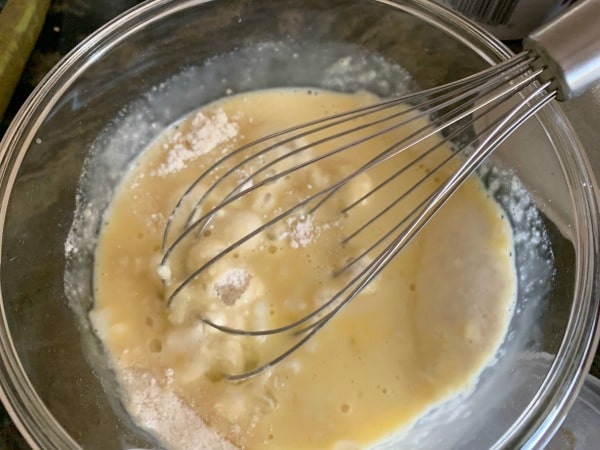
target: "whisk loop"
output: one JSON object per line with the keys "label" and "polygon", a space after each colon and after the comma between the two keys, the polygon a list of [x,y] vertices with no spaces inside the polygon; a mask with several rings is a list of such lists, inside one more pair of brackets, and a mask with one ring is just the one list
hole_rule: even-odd
{"label": "whisk loop", "polygon": [[[271,329],[245,330],[218,323],[207,317],[198,317],[205,325],[224,333],[243,336],[267,336],[288,332],[296,339],[292,345],[274,358],[242,373],[223,375],[230,380],[242,380],[253,376],[285,359],[310,339],[360,293],[415,236],[460,186],[513,131],[556,96],[556,91],[550,88],[551,82],[537,83],[544,67],[533,69],[535,54],[525,51],[495,66],[463,79],[441,86],[383,101],[373,105],[319,119],[274,133],[229,152],[199,175],[179,199],[168,220],[163,236],[161,265],[168,265],[173,254],[186,239],[207,239],[204,235],[213,221],[239,201],[269,185],[316,164],[387,137],[392,141],[354,169],[327,184],[324,188],[306,195],[302,200],[277,212],[271,217],[217,252],[189,273],[169,294],[167,303],[170,307],[188,286],[223,258],[234,253],[242,245],[298,212],[311,216],[315,215],[325,203],[333,201],[350,184],[369,171],[435,137],[435,142],[390,175],[353,199],[339,211],[341,215],[351,215],[360,204],[381,194],[385,188],[448,144],[453,143],[454,153],[439,158],[425,175],[385,202],[377,213],[365,219],[339,241],[342,246],[358,242],[361,248],[355,256],[334,271],[333,276],[349,278],[337,292],[308,314],[283,326]],[[400,216],[392,228],[372,233],[376,238],[369,243],[366,231],[380,226],[382,217],[392,212],[410,196],[435,180],[435,189],[426,193],[414,208]],[[193,192],[211,180],[216,180],[193,201]],[[413,127],[409,133],[396,137],[409,124]],[[192,203],[191,209],[182,207],[187,201]],[[498,114],[499,108],[507,111]]]}

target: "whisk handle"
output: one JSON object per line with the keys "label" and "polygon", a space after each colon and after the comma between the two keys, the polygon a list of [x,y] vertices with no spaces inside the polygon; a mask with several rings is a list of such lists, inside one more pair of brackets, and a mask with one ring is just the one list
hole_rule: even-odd
{"label": "whisk handle", "polygon": [[542,74],[543,81],[553,80],[551,88],[557,90],[557,99],[563,101],[576,97],[595,85],[600,81],[600,0],[586,0],[579,2],[555,19],[532,33],[524,42],[524,47],[534,51],[538,57],[533,67],[544,66],[548,69]]}

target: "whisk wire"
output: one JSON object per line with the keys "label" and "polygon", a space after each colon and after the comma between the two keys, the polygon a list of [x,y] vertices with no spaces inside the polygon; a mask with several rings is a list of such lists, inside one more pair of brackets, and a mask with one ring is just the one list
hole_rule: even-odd
{"label": "whisk wire", "polygon": [[[447,144],[468,135],[454,151],[432,165],[428,171],[340,240],[340,245],[346,245],[424,185],[427,180],[440,174],[455,158],[464,157],[456,169],[431,191],[372,243],[365,244],[355,256],[331,274],[335,277],[348,273],[340,289],[308,313],[286,324],[274,328],[248,330],[227,326],[201,314],[199,320],[213,329],[232,335],[256,337],[291,332],[296,341],[286,349],[265,363],[239,374],[222,374],[230,381],[240,381],[251,377],[279,363],[299,349],[352,301],[423,228],[454,193],[480,166],[485,159],[520,125],[556,96],[549,82],[535,84],[544,68],[530,69],[535,56],[526,51],[513,58],[472,76],[415,94],[410,94],[351,111],[332,115],[274,133],[240,147],[211,165],[194,180],[178,201],[168,219],[163,236],[163,256],[160,264],[166,264],[173,253],[194,230],[202,231],[229,205],[267,185],[326,159],[361,146],[415,121],[428,118],[427,124],[416,123],[416,129],[391,143],[354,169],[289,207],[274,212],[273,216],[204,261],[173,288],[167,299],[167,307],[171,305],[178,295],[207,269],[244,244],[294,213],[303,210],[313,214],[338,191],[364,173],[439,134],[443,136],[383,180],[341,209],[341,214],[346,214],[420,162]],[[212,174],[221,176],[193,202],[193,207],[172,241],[170,239],[176,215],[182,210],[183,202]],[[470,137],[468,132],[506,102],[511,102],[507,113],[493,119]],[[232,187],[220,192],[216,189],[239,172],[245,173]],[[317,138],[289,150],[285,146],[309,137]],[[284,152],[265,162],[263,158],[282,147]],[[327,145],[320,154],[307,154],[310,150]],[[359,262],[364,262],[353,274],[347,271]],[[516,104],[511,103],[515,95],[522,97]],[[196,239],[205,239],[199,232]],[[303,161],[295,159],[305,154]],[[278,169],[273,175],[269,169]]]}
{"label": "whisk wire", "polygon": [[420,214],[375,258],[351,281],[332,298],[336,300],[353,285],[352,291],[331,311],[322,318],[305,328],[300,332],[310,331],[290,348],[265,364],[259,366],[251,371],[235,375],[225,375],[229,380],[242,380],[253,376],[280,362],[292,354],[334,317],[368,285],[385,267],[414,237],[425,225],[437,211],[463,183],[480,165],[490,153],[508,137],[516,127],[533,115],[554,98],[555,92],[549,92],[531,106],[530,102],[551,86],[549,82],[539,87],[522,101],[505,116],[496,123],[491,133],[475,150],[468,158],[463,166],[446,181],[440,188],[427,198]]}

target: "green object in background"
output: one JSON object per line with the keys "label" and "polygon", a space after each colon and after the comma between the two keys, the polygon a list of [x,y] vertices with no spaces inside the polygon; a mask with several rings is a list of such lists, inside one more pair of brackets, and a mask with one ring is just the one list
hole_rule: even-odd
{"label": "green object in background", "polygon": [[2,118],[7,107],[27,61],[34,47],[43,25],[51,0],[9,0],[0,13],[0,119]]}

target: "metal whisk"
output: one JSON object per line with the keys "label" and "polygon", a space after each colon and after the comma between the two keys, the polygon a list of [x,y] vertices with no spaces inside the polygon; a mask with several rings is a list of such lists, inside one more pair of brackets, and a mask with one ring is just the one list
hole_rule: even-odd
{"label": "metal whisk", "polygon": [[[452,143],[455,150],[452,154],[438,158],[429,173],[392,199],[374,216],[366,218],[358,229],[341,239],[345,245],[411,195],[431,177],[440,178],[437,188],[423,196],[415,207],[335,271],[334,276],[347,276],[347,281],[341,289],[310,313],[286,325],[274,329],[244,330],[217,323],[207,317],[199,317],[205,324],[224,333],[246,336],[266,336],[289,332],[297,338],[292,345],[274,358],[242,373],[223,375],[233,381],[251,377],[276,364],[300,348],[361,292],[412,239],[483,161],[524,122],[553,99],[566,100],[583,92],[600,78],[600,0],[588,0],[579,4],[558,19],[536,32],[525,41],[525,51],[484,71],[448,84],[302,124],[267,136],[228,153],[202,173],[181,196],[169,219],[164,233],[162,266],[168,265],[173,254],[186,239],[209,239],[202,234],[222,213],[242,199],[301,170],[310,170],[315,164],[400,130],[412,123],[411,132],[376,152],[357,168],[328,183],[323,189],[307,194],[304,199],[275,213],[266,221],[217,252],[185,277],[169,294],[168,305],[176,301],[183,291],[206,271],[249,241],[300,211],[308,215],[315,214],[323,204],[329,201],[360,176],[436,136],[440,136],[424,151],[344,207],[341,214],[352,214],[361,202],[381,193],[385,186],[437,151],[446,143]],[[181,206],[190,199],[195,188],[214,178],[219,178],[194,203],[192,209]],[[226,189],[228,180],[233,180],[234,189]],[[424,126],[418,121],[428,118]],[[235,178],[241,172],[246,176]]]}

